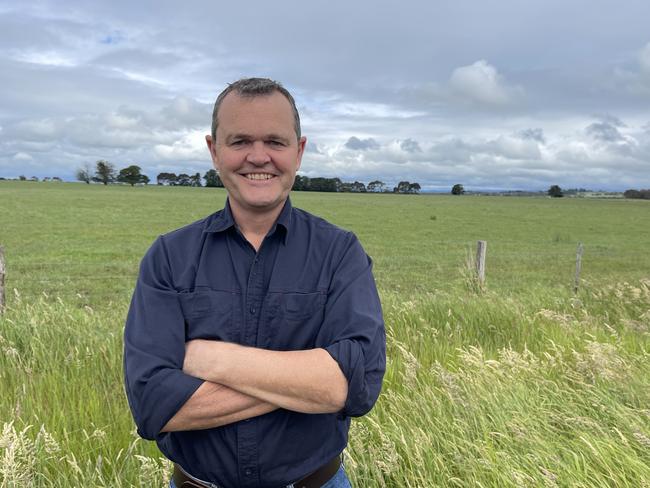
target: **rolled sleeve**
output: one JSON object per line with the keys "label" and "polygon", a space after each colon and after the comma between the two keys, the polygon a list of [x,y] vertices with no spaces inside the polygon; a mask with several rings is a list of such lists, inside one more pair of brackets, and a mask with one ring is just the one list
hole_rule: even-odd
{"label": "rolled sleeve", "polygon": [[385,370],[385,332],[380,302],[372,272],[372,261],[367,255],[354,235],[350,234],[343,256],[333,276],[326,305],[322,339],[328,343],[323,346],[338,363],[348,382],[348,395],[344,407],[339,414],[340,417],[365,415],[373,406],[379,395]]}
{"label": "rolled sleeve", "polygon": [[159,238],[143,258],[138,279],[127,318],[124,334],[124,372],[127,397],[140,437],[153,440],[160,436],[160,431],[196,390],[203,381],[182,372],[185,350],[185,323],[177,292],[173,287],[163,240]]}

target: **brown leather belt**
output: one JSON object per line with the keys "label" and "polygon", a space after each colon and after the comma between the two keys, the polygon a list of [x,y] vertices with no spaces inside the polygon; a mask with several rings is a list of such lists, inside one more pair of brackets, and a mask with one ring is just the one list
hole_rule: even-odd
{"label": "brown leather belt", "polygon": [[[319,488],[335,475],[341,464],[341,456],[339,455],[319,468],[311,474],[300,480],[293,483],[294,488]],[[203,482],[192,477],[187,473],[178,464],[174,463],[174,469],[172,478],[177,488],[218,488],[218,485]]]}

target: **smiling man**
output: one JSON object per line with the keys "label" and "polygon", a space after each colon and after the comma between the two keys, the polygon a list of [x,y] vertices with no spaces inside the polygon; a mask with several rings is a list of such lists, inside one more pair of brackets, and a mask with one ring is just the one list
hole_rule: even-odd
{"label": "smiling man", "polygon": [[216,99],[211,134],[206,139],[213,163],[229,193],[225,208],[193,224],[159,237],[144,257],[126,324],[124,361],[127,396],[140,436],[156,441],[162,452],[175,463],[170,488],[203,487],[333,488],[350,486],[341,462],[352,417],[366,414],[377,401],[385,368],[385,333],[379,300],[371,270],[371,262],[354,235],[292,206],[289,196],[307,141],[301,136],[300,121],[293,97],[278,82],[254,77],[230,84]]}

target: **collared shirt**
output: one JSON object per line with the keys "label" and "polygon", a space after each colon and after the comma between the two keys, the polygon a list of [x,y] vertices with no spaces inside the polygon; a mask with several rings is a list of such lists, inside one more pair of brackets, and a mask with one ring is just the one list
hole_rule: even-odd
{"label": "collared shirt", "polygon": [[[127,396],[140,436],[157,441],[160,451],[194,476],[227,487],[281,487],[300,479],[340,453],[346,447],[350,417],[363,415],[371,409],[379,394],[385,367],[385,334],[380,303],[371,270],[371,261],[354,235],[287,203],[257,252],[238,230],[227,202],[225,208],[206,218],[158,238],[143,258],[125,329],[124,367]],[[225,341],[272,350],[298,350],[324,348],[338,363],[348,382],[348,395],[343,410],[333,414],[306,414],[283,409],[213,429],[159,433],[203,381],[182,372],[186,341],[199,338]]]}

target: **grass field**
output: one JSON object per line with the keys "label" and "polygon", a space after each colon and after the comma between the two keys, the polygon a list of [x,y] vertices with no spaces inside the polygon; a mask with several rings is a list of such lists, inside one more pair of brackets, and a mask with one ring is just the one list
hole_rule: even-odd
{"label": "grass field", "polygon": [[[388,331],[388,367],[382,397],[371,414],[352,423],[352,439],[345,459],[356,487],[509,486],[650,487],[650,212],[648,201],[529,198],[327,194],[295,193],[293,203],[355,232],[374,261]],[[226,197],[222,190],[199,188],[130,187],[0,181],[0,244],[6,248],[8,307],[0,322],[0,487],[98,487],[163,486],[170,468],[152,444],[136,438],[123,391],[121,375],[121,332],[140,257],[156,236],[220,209]],[[478,291],[466,264],[479,238],[488,242],[487,289]],[[577,295],[572,293],[576,243],[585,244],[581,287]]]}

